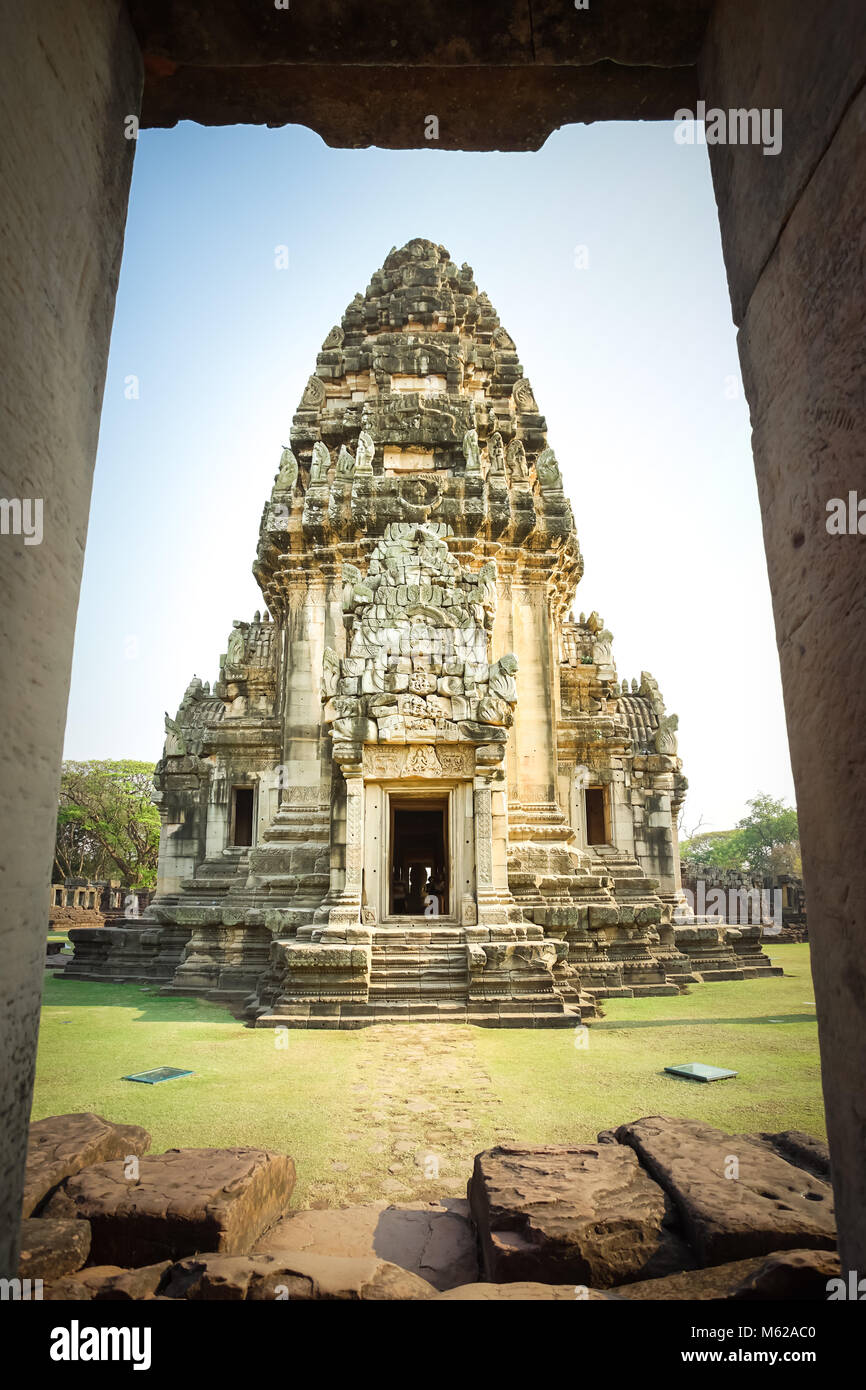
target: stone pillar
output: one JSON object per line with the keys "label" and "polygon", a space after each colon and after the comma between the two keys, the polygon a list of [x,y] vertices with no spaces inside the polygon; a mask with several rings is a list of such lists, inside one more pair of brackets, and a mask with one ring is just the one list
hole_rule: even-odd
{"label": "stone pillar", "polygon": [[476,883],[479,894],[493,891],[492,805],[492,795],[489,783],[486,778],[476,778],[474,784],[474,812]]}
{"label": "stone pillar", "polygon": [[517,773],[516,796],[523,804],[553,802],[555,798],[556,764],[550,694],[553,681],[550,644],[550,620],[545,584],[541,579],[535,583],[515,578],[512,585],[512,613],[514,650],[518,658],[518,700],[512,737],[515,741]]}
{"label": "stone pillar", "polygon": [[324,774],[317,759],[321,748],[321,727],[322,721],[321,686],[324,647],[333,644],[331,604],[326,586],[319,574],[312,574],[305,586],[290,590],[285,621],[285,686],[283,694],[283,738],[284,784],[288,787],[313,784],[310,779],[314,777],[316,786]]}
{"label": "stone pillar", "polygon": [[505,781],[476,774],[474,781],[474,835],[476,890],[478,928],[473,933],[480,938],[492,929],[509,927],[509,934],[514,935],[510,925],[522,919],[522,913],[516,906],[509,890],[507,872],[507,793]]}
{"label": "stone pillar", "polygon": [[328,895],[328,926],[322,934],[322,941],[329,941],[329,929],[360,926],[361,919],[364,855],[365,787],[361,762],[342,767],[346,785],[345,860],[345,873],[342,888]]}
{"label": "stone pillar", "polygon": [[32,1091],[45,945],[45,892],[50,880],[64,724],[93,469],[135,141],[124,137],[124,120],[140,110],[141,56],[120,0],[71,0],[63,5],[3,5],[4,78],[0,95],[4,131],[0,156],[0,196],[6,217],[0,297],[2,331],[0,493],[6,499],[42,500],[42,543],[24,545],[24,535],[0,536],[0,627],[3,656],[0,666],[4,735],[0,749],[2,880],[0,1054],[4,1058],[0,1142],[0,1276],[16,1276],[22,1176]]}
{"label": "stone pillar", "polygon": [[753,446],[799,816],[825,1101],[843,1271],[866,1271],[866,995],[863,984],[866,947],[866,805],[862,777],[866,748],[866,647],[863,628],[863,536],[827,533],[827,503],[864,489],[862,443],[866,422],[863,387],[863,207],[866,196],[866,92],[862,89],[866,33],[866,9],[856,0],[797,7],[795,18],[786,1],[719,0],[714,9],[700,65],[701,93],[708,107],[782,110],[781,152],[766,157],[759,146],[715,145],[709,150],[739,349],[753,428]]}

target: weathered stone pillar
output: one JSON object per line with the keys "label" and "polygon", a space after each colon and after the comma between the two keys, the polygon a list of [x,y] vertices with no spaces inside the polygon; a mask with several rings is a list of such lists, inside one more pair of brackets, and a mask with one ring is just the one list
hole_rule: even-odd
{"label": "weathered stone pillar", "polygon": [[513,918],[520,918],[520,912],[514,906],[507,879],[507,795],[505,782],[480,775],[474,778],[474,821],[476,892],[479,929],[505,927]]}
{"label": "weathered stone pillar", "polygon": [[[345,872],[342,887],[336,892],[332,889],[328,896],[328,926],[337,928],[360,925],[363,883],[364,843],[364,783],[362,766],[354,763],[343,767],[346,788],[345,807]],[[327,928],[321,940],[328,940]]]}
{"label": "weathered stone pillar", "polygon": [[739,0],[721,0],[715,7],[700,66],[702,95],[708,107],[763,109],[782,112],[782,149],[766,157],[759,146],[717,145],[709,148],[725,258],[753,431],[753,446],[780,660],[804,865],[824,1092],[843,1270],[866,1271],[866,969],[866,808],[862,772],[866,756],[866,653],[863,604],[864,542],[862,535],[827,533],[827,503],[864,489],[862,442],[866,421],[863,336],[863,207],[866,194],[866,95],[862,88],[866,33],[866,9],[856,0],[792,8],[782,0],[766,0],[759,7]]}
{"label": "weathered stone pillar", "polygon": [[475,840],[476,883],[479,894],[493,891],[492,815],[492,794],[488,779],[476,777],[474,784],[474,818]]}
{"label": "weathered stone pillar", "polygon": [[553,683],[550,643],[550,619],[545,582],[541,578],[535,583],[516,579],[512,583],[512,614],[514,649],[519,661],[518,688],[519,694],[512,736],[515,740],[517,773],[517,797],[523,804],[555,801],[556,766],[550,693]]}
{"label": "weathered stone pillar", "polygon": [[125,120],[139,109],[142,76],[139,51],[120,0],[72,0],[61,6],[3,5],[4,78],[0,97],[4,133],[0,142],[0,200],[5,210],[4,264],[0,294],[3,354],[0,420],[0,492],[4,498],[41,502],[42,543],[24,544],[24,535],[0,536],[0,627],[3,655],[0,671],[4,732],[0,754],[2,867],[0,1053],[4,1059],[0,1136],[0,1276],[16,1276],[22,1176],[30,1108],[45,946],[45,893],[50,880],[63,734],[92,475],[135,141],[125,137]]}

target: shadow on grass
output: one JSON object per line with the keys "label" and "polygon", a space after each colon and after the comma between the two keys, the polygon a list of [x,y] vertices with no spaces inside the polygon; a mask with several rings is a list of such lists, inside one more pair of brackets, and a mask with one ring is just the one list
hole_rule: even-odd
{"label": "shadow on grass", "polygon": [[770,1016],[686,1018],[623,1021],[591,1022],[587,1026],[593,1030],[616,1030],[694,1026],[701,1027],[727,1025],[755,1025],[808,1022],[817,1023],[816,1014],[785,1014],[781,1013]]}
{"label": "shadow on grass", "polygon": [[162,996],[134,983],[120,984],[70,980],[57,983],[53,980],[46,987],[43,997],[43,1007],[63,1010],[79,1007],[87,1009],[102,1008],[115,1008],[136,1011],[136,1017],[130,1021],[143,1023],[180,1022],[223,1023],[239,1026],[244,1022],[234,1017],[224,1005],[192,996]]}

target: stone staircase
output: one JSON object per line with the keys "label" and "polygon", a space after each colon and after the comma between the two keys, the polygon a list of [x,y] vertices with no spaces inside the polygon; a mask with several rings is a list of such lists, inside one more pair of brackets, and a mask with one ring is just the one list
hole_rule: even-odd
{"label": "stone staircase", "polygon": [[448,1002],[465,1006],[468,998],[468,977],[465,943],[461,929],[434,928],[430,930],[407,927],[376,930],[373,943],[369,998],[370,1004],[388,1006],[392,1003],[406,1003],[419,1009]]}
{"label": "stone staircase", "polygon": [[254,1020],[254,1027],[351,1028],[407,1022],[452,1022],[494,1027],[575,1027],[580,1021],[580,1010],[555,996],[534,994],[519,998],[470,999],[465,933],[461,927],[415,925],[407,922],[374,928],[369,993],[367,1001],[284,1003],[275,1005],[272,1012],[259,1014]]}
{"label": "stone staircase", "polygon": [[654,901],[657,890],[657,882],[647,877],[637,860],[626,852],[611,846],[594,846],[592,851],[594,857],[602,862],[606,871],[614,881],[614,894],[618,902],[636,899],[649,902]]}

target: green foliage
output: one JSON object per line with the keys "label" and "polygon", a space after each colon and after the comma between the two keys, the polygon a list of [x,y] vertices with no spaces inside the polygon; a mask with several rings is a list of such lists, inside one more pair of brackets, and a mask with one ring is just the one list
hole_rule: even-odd
{"label": "green foliage", "polygon": [[741,857],[737,831],[722,831],[697,833],[689,839],[683,841],[680,847],[682,859],[697,866],[701,870],[712,869],[736,869],[741,867]]}
{"label": "green foliage", "polygon": [[774,854],[778,856],[779,851],[792,850],[799,860],[799,847],[797,813],[783,801],[760,792],[747,803],[751,812],[737,823],[743,857],[750,870],[758,873],[771,872],[775,867]]}
{"label": "green foliage", "polygon": [[696,833],[681,843],[681,858],[703,871],[711,869],[748,871],[757,874],[782,873],[801,874],[801,867],[796,810],[781,800],[759,792],[747,803],[749,811],[732,830]]}
{"label": "green foliage", "polygon": [[130,761],[71,761],[63,763],[55,848],[55,875],[61,878],[78,877],[93,879],[120,878],[125,886],[151,888],[156,884],[160,824],[158,812],[152,800],[153,764]]}

